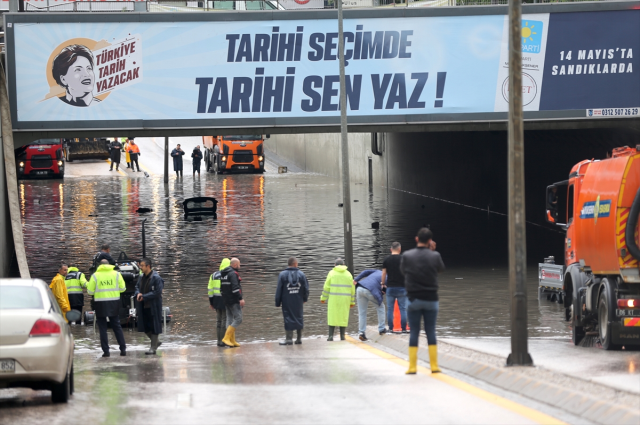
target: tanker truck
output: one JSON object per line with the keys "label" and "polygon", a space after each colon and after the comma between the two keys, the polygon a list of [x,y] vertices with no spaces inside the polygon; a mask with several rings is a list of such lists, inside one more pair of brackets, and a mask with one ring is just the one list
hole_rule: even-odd
{"label": "tanker truck", "polygon": [[[539,294],[549,291],[555,292],[556,299],[564,304],[566,320],[571,322],[573,344],[578,345],[587,334],[599,339],[603,349],[613,350],[640,345],[640,251],[638,239],[638,218],[640,211],[640,144],[636,148],[622,147],[613,150],[610,158],[599,160],[585,160],[573,166],[567,180],[555,183],[547,187],[547,221],[566,230],[563,264],[555,264],[552,256],[539,265]],[[558,211],[557,194],[566,190],[566,213]]]}

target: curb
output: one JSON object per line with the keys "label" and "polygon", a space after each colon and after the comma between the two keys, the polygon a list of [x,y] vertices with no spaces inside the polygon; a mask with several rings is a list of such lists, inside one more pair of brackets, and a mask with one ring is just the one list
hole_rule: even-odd
{"label": "curb", "polygon": [[[605,425],[614,423],[622,425],[640,425],[640,409],[633,409],[623,405],[600,399],[591,394],[598,394],[598,384],[589,383],[595,390],[587,393],[540,379],[533,371],[538,371],[543,368],[517,367],[500,367],[473,359],[473,354],[469,357],[462,357],[445,353],[440,348],[438,358],[439,366],[461,373],[503,389],[555,407],[580,417]],[[407,351],[409,341],[397,335],[378,335],[377,329],[370,328],[368,334],[373,336],[368,338],[372,342],[403,353]],[[418,351],[418,359],[429,363],[428,349],[420,347]],[[454,345],[438,342],[439,347],[460,348]],[[465,348],[464,350],[474,352],[486,358],[486,354]],[[562,379],[573,380],[579,379],[562,375]],[[613,391],[608,387],[602,389],[608,391]],[[624,392],[626,396],[636,396]]]}

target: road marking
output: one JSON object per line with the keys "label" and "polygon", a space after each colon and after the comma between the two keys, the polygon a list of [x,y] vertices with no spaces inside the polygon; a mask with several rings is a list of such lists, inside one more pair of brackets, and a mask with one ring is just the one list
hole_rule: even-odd
{"label": "road marking", "polygon": [[[545,425],[557,424],[560,425],[566,425],[566,423],[560,420],[520,404],[496,395],[459,380],[443,373],[432,374],[429,368],[418,365],[418,372],[429,375],[433,378],[462,390],[468,393],[525,417],[537,423]],[[408,367],[409,362],[394,355],[378,349],[347,336],[347,340],[351,343],[378,356],[389,360],[401,366]]]}
{"label": "road marking", "polygon": [[[118,166],[118,169],[116,171],[120,173],[121,175],[126,177],[128,175],[125,173],[121,170],[120,171]],[[106,159],[105,162],[110,165],[111,165],[110,160]]]}

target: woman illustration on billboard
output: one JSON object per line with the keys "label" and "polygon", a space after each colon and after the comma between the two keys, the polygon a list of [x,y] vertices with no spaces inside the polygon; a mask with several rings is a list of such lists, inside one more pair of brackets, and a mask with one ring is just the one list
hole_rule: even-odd
{"label": "woman illustration on billboard", "polygon": [[52,69],[52,73],[53,77],[58,84],[66,90],[66,95],[59,97],[60,100],[72,106],[85,107],[89,106],[93,101],[100,102],[100,99],[93,97],[93,93],[95,82],[95,75],[93,70],[94,64],[94,57],[91,51],[86,47],[82,45],[71,45],[64,48],[56,57],[53,62]]}

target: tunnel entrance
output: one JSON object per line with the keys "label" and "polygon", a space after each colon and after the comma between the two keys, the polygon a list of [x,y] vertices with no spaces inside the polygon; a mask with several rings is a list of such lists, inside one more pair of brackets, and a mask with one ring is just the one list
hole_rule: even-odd
{"label": "tunnel entrance", "polygon": [[[387,135],[386,164],[391,212],[395,203],[405,206],[399,214],[390,214],[391,226],[401,226],[412,230],[424,225],[431,227],[438,242],[438,248],[452,265],[477,265],[506,264],[508,259],[507,198],[507,132],[457,132],[453,133],[395,133]],[[572,166],[583,159],[604,158],[615,147],[640,144],[640,132],[629,129],[584,129],[580,130],[542,130],[525,132],[525,150],[527,242],[527,258],[529,264],[536,264],[548,255],[554,255],[557,262],[562,262],[563,254],[564,232],[545,221],[545,189],[549,184],[567,179]],[[412,244],[413,235],[408,233],[405,242]],[[560,210],[560,218],[566,216],[566,210]]]}

